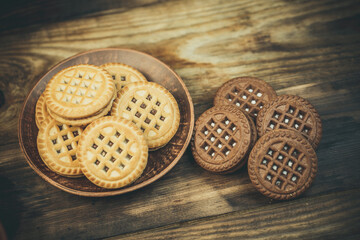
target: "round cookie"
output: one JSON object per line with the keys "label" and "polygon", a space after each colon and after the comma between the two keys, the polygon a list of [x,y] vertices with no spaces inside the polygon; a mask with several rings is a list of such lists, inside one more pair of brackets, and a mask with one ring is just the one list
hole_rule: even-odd
{"label": "round cookie", "polygon": [[48,114],[53,118],[58,121],[65,124],[75,126],[84,126],[92,122],[97,119],[106,115],[110,112],[113,102],[114,99],[116,95],[114,91],[114,95],[113,99],[111,99],[110,103],[103,109],[91,116],[83,118],[77,118],[79,119],[74,118],[74,119],[69,118],[65,118],[54,113],[49,109],[47,109]]}
{"label": "round cookie", "polygon": [[78,141],[83,130],[81,127],[77,127],[71,126],[58,122],[53,119],[45,119],[40,126],[38,135],[37,140],[37,145],[39,153],[42,159],[47,166],[53,171],[61,175],[74,177],[81,176],[82,174],[79,163],[76,153],[78,145]]}
{"label": "round cookie", "polygon": [[145,138],[148,144],[149,150],[155,150],[167,144],[175,134],[179,126],[180,120],[180,112],[176,101],[169,91],[157,83],[149,82],[139,82],[126,85],[121,91],[119,91],[112,108],[111,115],[121,117],[129,120],[135,123],[144,133]]}
{"label": "round cookie", "polygon": [[257,140],[257,133],[256,126],[253,120],[247,113],[243,111],[243,112],[246,116],[249,122],[251,131],[251,142],[249,150],[249,154],[252,148],[255,144]]}
{"label": "round cookie", "polygon": [[306,100],[298,96],[290,95],[281,95],[271,102],[264,106],[263,110],[259,114],[256,125],[258,134],[260,137],[270,131],[277,129],[289,129],[294,130],[300,133],[309,140],[312,145],[316,149],[320,141],[322,134],[322,125],[320,117],[313,105]]}
{"label": "round cookie", "polygon": [[46,106],[44,93],[42,94],[41,94],[36,104],[35,111],[35,121],[38,128],[40,128],[41,125],[43,121],[44,121],[47,119],[51,119],[51,117],[48,112],[47,110],[47,106]]}
{"label": "round cookie", "polygon": [[82,65],[77,65],[66,68],[55,74],[49,82],[45,90],[45,98],[48,108],[57,115],[66,118],[84,118],[93,115],[101,110],[109,103],[113,96],[115,89],[115,84],[108,72],[101,68],[93,65],[81,64]]}
{"label": "round cookie", "polygon": [[200,166],[206,170],[217,173],[229,173],[235,171],[245,164],[246,160],[245,157],[247,154],[252,141],[251,130],[251,126],[246,115],[239,109],[232,106],[216,106],[207,110],[200,116],[196,122],[192,144],[192,152],[195,160]]}
{"label": "round cookie", "polygon": [[142,131],[136,127],[137,126],[130,121],[118,117],[108,116],[96,120],[86,127],[80,139],[77,155],[80,162],[81,168],[85,176],[92,182],[100,187],[109,188],[119,188],[128,185],[140,177],[147,164],[148,154],[148,148]]}
{"label": "round cookie", "polygon": [[256,118],[259,112],[263,107],[266,103],[276,98],[277,95],[275,91],[269,84],[262,80],[254,77],[240,77],[229,80],[220,87],[216,93],[214,100],[214,105],[233,105],[239,107],[250,115],[251,117]]}
{"label": "round cookie", "polygon": [[317,156],[309,141],[296,131],[279,129],[269,132],[260,138],[251,151],[248,162],[248,171],[250,179],[256,188],[264,195],[274,199],[283,200],[297,197],[309,188],[317,172]]}
{"label": "round cookie", "polygon": [[143,74],[136,69],[128,65],[121,63],[107,63],[100,66],[100,67],[106,70],[112,77],[115,83],[117,91],[121,90],[124,86],[130,83],[137,82],[147,82],[147,81]]}
{"label": "round cookie", "polygon": [[231,170],[227,172],[223,172],[224,174],[231,173],[235,171],[244,165],[248,159],[248,157],[251,151],[257,140],[257,133],[255,124],[251,117],[245,112],[237,108],[238,110],[242,111],[247,118],[249,122],[251,132],[250,145],[246,154],[242,161],[243,163],[243,164],[239,166],[239,167],[235,169],[231,169]]}

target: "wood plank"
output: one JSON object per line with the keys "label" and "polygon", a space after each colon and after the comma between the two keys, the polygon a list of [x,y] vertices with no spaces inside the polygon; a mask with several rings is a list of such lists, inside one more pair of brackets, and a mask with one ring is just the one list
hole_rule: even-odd
{"label": "wood plank", "polygon": [[[196,165],[189,150],[175,168],[160,180],[143,189],[124,195],[111,198],[84,198],[68,194],[51,186],[34,173],[26,163],[16,143],[0,147],[0,166],[2,179],[1,190],[2,201],[8,204],[0,204],[4,208],[1,212],[11,215],[9,211],[14,212],[18,218],[14,217],[15,224],[11,224],[10,231],[17,231],[17,238],[22,239],[52,236],[58,236],[62,238],[70,238],[75,235],[81,238],[89,238],[109,236],[162,226],[173,223],[238,211],[242,211],[275,204],[259,194],[252,185],[244,168],[233,174],[225,176],[208,173]],[[308,198],[330,194],[335,192],[360,188],[359,174],[360,166],[353,164],[353,157],[360,153],[357,147],[360,143],[357,137],[359,130],[350,129],[341,136],[329,135],[323,143],[328,148],[319,147],[319,172],[312,187],[305,193],[304,198]],[[333,122],[330,126],[335,128],[339,120]],[[338,126],[333,132],[339,132],[343,126]],[[345,137],[344,141],[339,144],[337,139]],[[355,136],[349,137],[351,131],[356,131]],[[337,151],[341,146],[344,151]],[[344,126],[349,125],[345,120]]]}
{"label": "wood plank", "polygon": [[360,235],[360,189],[333,194],[312,198],[305,198],[294,201],[290,201],[282,203],[278,203],[255,209],[235,212],[214,217],[179,223],[160,228],[154,229],[112,237],[108,239],[182,239],[344,239],[359,239]]}
{"label": "wood plank", "polygon": [[[37,29],[22,29],[0,37],[0,79],[0,90],[5,97],[0,111],[0,131],[1,135],[0,144],[17,141],[16,127],[18,122],[14,121],[18,116],[25,97],[37,80],[52,66],[62,59],[88,49],[104,47],[125,47],[147,52],[169,64],[184,80],[193,98],[197,116],[212,105],[212,100],[217,89],[222,83],[235,76],[251,75],[262,78],[271,84],[280,94],[285,93],[298,94],[311,100],[322,115],[340,113],[335,102],[340,101],[346,104],[341,110],[343,114],[353,116],[360,99],[357,91],[359,90],[357,64],[359,57],[359,47],[360,37],[356,30],[359,25],[358,6],[353,1],[305,2],[286,3],[281,1],[274,3],[268,8],[265,1],[256,4],[251,1],[245,2],[232,2],[210,1],[204,4],[187,1],[151,5],[147,8],[136,8],[126,11],[103,12],[103,16],[96,16],[45,25]],[[125,20],[115,25],[119,19]]]}
{"label": "wood plank", "polygon": [[[209,216],[232,216],[248,223],[255,224],[261,216],[260,212],[265,211],[269,220],[272,205],[284,211],[275,219],[297,218],[291,214],[299,202],[300,226],[293,222],[290,229],[305,229],[303,219],[308,218],[311,207],[304,205],[307,200],[320,207],[322,213],[321,201],[337,211],[332,198],[337,196],[336,192],[349,191],[338,196],[348,199],[360,189],[360,165],[355,163],[360,153],[360,113],[359,76],[358,65],[360,58],[359,7],[356,1],[256,1],[192,1],[188,0],[153,4],[124,11],[117,9],[94,13],[78,19],[61,18],[61,12],[55,14],[61,20],[35,26],[26,25],[0,35],[0,91],[5,96],[0,108],[0,218],[11,235],[18,239],[57,238],[100,238],[167,226],[163,229],[156,229],[155,234],[163,231],[170,235],[179,236],[178,225],[169,225],[201,218],[206,218],[195,231],[200,232]],[[27,93],[48,68],[65,58],[82,51],[101,47],[126,47],[146,52],[162,60],[175,70],[184,80],[193,98],[197,117],[210,106],[216,90],[224,82],[233,77],[247,75],[259,77],[267,81],[281,94],[285,93],[298,94],[309,99],[316,107],[322,116],[324,128],[323,138],[318,150],[319,172],[314,184],[302,198],[284,203],[272,202],[259,194],[252,186],[245,169],[227,176],[214,175],[206,172],[195,164],[189,150],[176,167],[160,180],[141,190],[117,197],[97,199],[74,196],[61,191],[46,183],[31,170],[21,153],[17,142],[16,121]],[[327,231],[326,221],[330,221],[335,230],[345,223],[358,221],[356,214],[348,214],[348,219],[337,213],[317,223],[320,229],[313,231],[321,236]],[[229,230],[231,221],[220,217],[220,222],[224,221]],[[244,234],[245,230],[234,227],[236,234]],[[352,201],[347,201],[344,208],[354,206]],[[286,229],[278,228],[279,233],[289,234]],[[312,237],[304,230],[299,236]],[[344,226],[345,231],[353,231],[352,226]],[[141,232],[146,236],[151,236],[150,232]],[[42,11],[40,6],[32,12]],[[349,209],[341,209],[347,214]],[[269,234],[277,235],[269,230]]]}
{"label": "wood plank", "polygon": [[112,10],[122,11],[127,11],[130,9],[140,7],[145,7],[150,5],[159,3],[159,0],[147,0],[125,1],[102,0],[101,2],[97,0],[61,1],[54,1],[36,0],[34,1],[19,0],[15,1],[5,1],[0,10],[0,32],[8,32],[17,29],[31,26],[32,27],[37,27],[46,23],[53,23],[70,19],[75,19],[88,16],[86,15],[94,15],[98,12]]}

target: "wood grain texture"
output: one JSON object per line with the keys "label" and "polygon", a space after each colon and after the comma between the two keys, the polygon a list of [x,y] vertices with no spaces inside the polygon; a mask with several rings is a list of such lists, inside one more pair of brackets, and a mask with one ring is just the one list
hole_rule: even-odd
{"label": "wood grain texture", "polygon": [[160,228],[134,233],[126,234],[120,237],[108,238],[108,240],[113,239],[211,239],[315,239],[326,235],[330,237],[326,239],[337,239],[342,238],[345,233],[352,232],[354,234],[347,239],[358,239],[360,236],[360,231],[354,223],[354,221],[360,221],[360,191],[354,190],[319,197],[309,198],[305,198],[294,201],[290,201],[283,204],[278,203],[250,210],[234,212],[217,216],[209,219],[202,219],[181,223],[171,225]]}
{"label": "wood grain texture", "polygon": [[[50,2],[52,15],[44,16],[37,13],[46,12],[46,5],[40,0],[10,9],[11,17],[2,14],[1,20],[0,49],[0,219],[9,235],[17,239],[74,239],[102,238],[129,234],[124,237],[148,236],[154,238],[160,234],[165,238],[178,237],[194,237],[180,228],[192,230],[209,238],[225,236],[251,238],[292,238],[296,237],[311,238],[313,232],[315,238],[356,238],[360,227],[358,193],[360,186],[360,166],[357,162],[360,155],[360,70],[360,6],[357,1],[338,1],[334,0],[318,1],[224,1],[212,0],[189,1],[137,1],[130,7],[123,1],[123,8],[112,1],[107,1],[98,10],[90,4],[92,9],[70,10],[73,1]],[[278,94],[296,94],[307,99],[316,107],[323,121],[323,136],[317,151],[319,172],[311,188],[301,198],[288,202],[272,202],[258,193],[252,185],[244,168],[231,175],[221,176],[208,173],[196,165],[189,149],[172,170],[160,180],[138,191],[115,197],[96,199],[74,196],[53,187],[38,177],[27,164],[19,148],[17,137],[17,120],[24,100],[28,92],[48,69],[65,58],[86,50],[103,47],[120,47],[131,48],[148,53],[166,63],[181,76],[189,90],[193,100],[197,117],[212,105],[214,94],[221,84],[234,77],[247,75],[261,78],[273,86]],[[218,233],[207,235],[206,229],[217,229]],[[318,227],[309,229],[309,222]],[[279,227],[283,222],[288,228]],[[222,225],[227,230],[221,232]],[[317,220],[311,217],[318,214]]]}

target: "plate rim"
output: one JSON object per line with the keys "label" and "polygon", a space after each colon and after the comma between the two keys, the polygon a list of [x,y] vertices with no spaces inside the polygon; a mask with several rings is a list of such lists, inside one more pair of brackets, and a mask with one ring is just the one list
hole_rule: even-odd
{"label": "plate rim", "polygon": [[[41,177],[47,182],[56,187],[66,192],[76,195],[88,197],[103,197],[119,195],[134,191],[138,189],[142,188],[150,184],[164,176],[167,173],[177,164],[185,152],[190,142],[193,132],[195,119],[193,102],[190,93],[187,88],[185,84],[179,75],[166,64],[160,60],[146,53],[137,50],[125,48],[100,48],[96,49],[93,49],[81,52],[71,56],[59,62],[47,70],[36,83],[29,92],[26,97],[22,106],[18,121],[18,135],[19,143],[21,151],[30,167]],[[160,173],[145,181],[136,185],[126,188],[120,188],[116,190],[105,192],[96,192],[77,190],[70,188],[59,183],[55,181],[42,172],[33,162],[30,157],[27,153],[26,149],[22,140],[22,121],[25,107],[29,99],[35,88],[39,85],[41,81],[45,76],[48,73],[62,64],[74,58],[91,53],[97,52],[108,51],[115,51],[126,51],[144,55],[151,58],[159,63],[169,70],[178,80],[183,87],[186,95],[189,102],[190,108],[190,128],[184,144],[182,148],[178,154],[172,162],[164,169]]]}

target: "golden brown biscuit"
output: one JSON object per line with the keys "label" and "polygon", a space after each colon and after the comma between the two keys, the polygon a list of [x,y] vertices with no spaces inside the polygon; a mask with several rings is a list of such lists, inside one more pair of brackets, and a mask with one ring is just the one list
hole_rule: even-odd
{"label": "golden brown biscuit", "polygon": [[132,121],[143,131],[150,150],[158,149],[168,143],[175,134],[179,126],[180,120],[180,112],[176,101],[169,91],[157,83],[149,82],[138,82],[129,84],[119,91],[112,108],[111,115],[121,117]]}
{"label": "golden brown biscuit", "polygon": [[82,65],[77,65],[66,68],[57,73],[49,82],[45,91],[45,98],[48,108],[57,115],[66,118],[84,118],[93,115],[106,106],[110,101],[115,90],[115,85],[109,74],[103,69],[94,65],[80,64]]}
{"label": "golden brown biscuit", "polygon": [[35,121],[38,128],[40,128],[41,123],[47,119],[50,119],[51,117],[48,112],[47,109],[46,105],[45,100],[44,94],[41,94],[36,104],[35,113]]}
{"label": "golden brown biscuit", "polygon": [[112,77],[115,83],[117,91],[121,90],[124,86],[130,83],[137,82],[147,82],[147,80],[141,72],[134,68],[128,65],[121,63],[107,63],[100,66],[100,67],[106,70]]}
{"label": "golden brown biscuit", "polygon": [[61,175],[77,177],[76,176],[82,175],[78,159],[77,160],[76,152],[78,145],[78,141],[83,130],[81,127],[75,127],[60,123],[53,119],[46,119],[40,126],[40,127],[37,139],[37,145],[39,153],[42,159],[47,166],[53,171]]}
{"label": "golden brown biscuit", "polygon": [[65,118],[54,113],[49,109],[47,109],[48,114],[53,118],[58,121],[62,123],[64,123],[68,125],[79,126],[84,126],[94,121],[99,118],[104,116],[108,114],[111,109],[113,102],[114,99],[116,95],[116,92],[114,92],[114,96],[113,99],[111,99],[110,103],[103,109],[99,110],[99,112],[91,116],[83,118],[73,118],[75,119],[69,118]]}
{"label": "golden brown biscuit", "polygon": [[84,131],[79,141],[77,156],[80,162],[81,168],[85,176],[92,182],[100,187],[109,188],[119,188],[127,185],[133,182],[141,175],[147,164],[148,152],[148,148],[143,134],[131,121],[117,117],[109,116],[98,119],[90,124]]}

